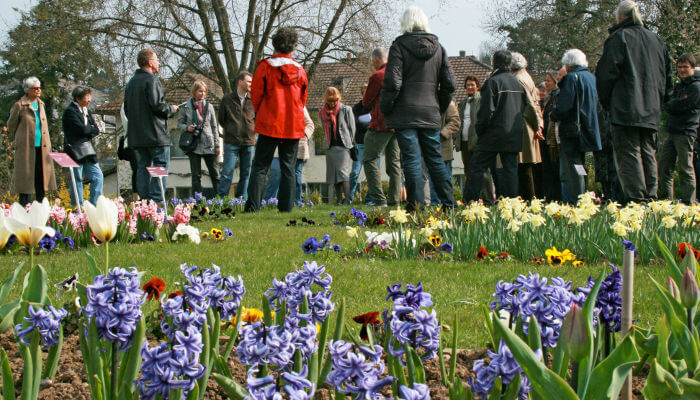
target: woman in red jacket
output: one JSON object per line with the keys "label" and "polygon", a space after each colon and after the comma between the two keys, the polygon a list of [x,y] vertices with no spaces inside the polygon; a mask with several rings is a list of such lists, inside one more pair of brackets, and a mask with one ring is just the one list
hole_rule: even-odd
{"label": "woman in red jacket", "polygon": [[282,212],[290,212],[294,206],[295,183],[295,166],[299,139],[304,136],[304,108],[306,104],[308,90],[308,82],[305,70],[291,55],[296,46],[298,38],[296,31],[291,28],[280,28],[272,38],[275,55],[260,61],[253,77],[251,97],[256,113],[255,132],[258,136],[248,191],[248,199],[245,206],[245,212],[254,212],[258,210],[263,196],[266,175],[274,155],[275,149],[278,149],[281,172],[281,178],[278,197],[278,209]]}

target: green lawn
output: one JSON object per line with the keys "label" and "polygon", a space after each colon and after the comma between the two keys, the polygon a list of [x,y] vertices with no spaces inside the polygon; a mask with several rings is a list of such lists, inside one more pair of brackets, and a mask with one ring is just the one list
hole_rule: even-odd
{"label": "green lawn", "polygon": [[[247,288],[244,306],[260,308],[260,295],[270,286],[273,278],[283,279],[286,274],[307,260],[314,260],[326,266],[333,279],[334,300],[346,297],[348,322],[352,316],[370,311],[385,309],[391,303],[385,302],[386,286],[395,282],[416,283],[422,280],[425,290],[432,294],[439,317],[446,323],[451,323],[454,312],[460,315],[460,346],[468,348],[484,347],[487,339],[480,307],[489,304],[495,283],[502,279],[511,280],[518,275],[533,271],[547,277],[560,276],[573,282],[573,286],[584,285],[589,275],[598,275],[603,265],[553,267],[515,262],[501,263],[370,260],[352,255],[354,240],[346,236],[345,229],[332,225],[327,213],[343,209],[332,206],[315,206],[295,210],[290,214],[280,214],[275,210],[266,210],[254,215],[238,213],[234,219],[194,224],[201,230],[230,228],[235,235],[226,241],[216,242],[204,240],[198,245],[182,242],[176,244],[149,242],[134,244],[112,244],[110,250],[111,266],[135,267],[140,271],[145,271],[144,283],[153,276],[159,276],[167,282],[166,291],[171,291],[173,283],[182,280],[178,265],[185,263],[201,265],[218,264],[224,274],[241,275]],[[653,326],[661,312],[649,275],[661,283],[665,278],[665,268],[662,264],[637,267],[635,279],[635,317],[638,325],[644,327]],[[88,272],[84,249],[76,251],[58,252],[38,255],[35,260],[48,270],[51,300],[56,304],[70,301],[72,294],[57,298],[53,284],[76,272],[80,273],[80,281],[85,283]],[[301,245],[310,235],[319,238],[330,233],[333,242],[343,246],[342,258],[331,252],[308,255],[303,253]],[[29,260],[26,253],[0,256],[0,279],[4,280],[19,261]],[[104,247],[87,248],[102,268],[104,261]],[[301,217],[311,218],[317,223],[313,226],[301,224]],[[18,279],[11,298],[18,295],[22,279]],[[296,228],[285,226],[291,218],[298,221]]]}

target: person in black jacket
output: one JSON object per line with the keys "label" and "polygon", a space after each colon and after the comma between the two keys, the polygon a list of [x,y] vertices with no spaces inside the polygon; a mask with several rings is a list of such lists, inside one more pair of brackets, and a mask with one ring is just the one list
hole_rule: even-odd
{"label": "person in black jacket", "polygon": [[657,178],[656,152],[662,104],[668,99],[672,89],[672,68],[669,54],[662,39],[643,25],[638,5],[632,0],[623,0],[617,8],[617,25],[612,27],[596,69],[597,88],[600,101],[603,107],[610,112],[610,118],[615,158],[620,180],[626,200],[638,202],[656,198],[658,185]]}
{"label": "person in black jacket", "polygon": [[665,108],[669,115],[667,121],[666,128],[668,135],[661,152],[659,164],[660,186],[660,197],[665,198],[673,198],[673,175],[676,165],[676,159],[678,159],[680,190],[679,198],[687,204],[691,204],[696,198],[695,194],[697,190],[693,162],[693,153],[700,116],[700,73],[695,71],[696,60],[692,54],[682,54],[677,61],[677,68],[680,81],[675,87],[670,100],[665,104]]}
{"label": "person in black jacket", "polygon": [[[125,114],[128,119],[128,140],[129,146],[137,150],[138,156],[137,190],[141,199],[152,199],[164,206],[164,200],[161,195],[159,179],[150,177],[146,166],[161,166],[169,169],[170,147],[171,142],[167,119],[174,116],[178,109],[178,105],[170,105],[165,102],[163,89],[160,80],[154,75],[159,72],[160,63],[155,52],[150,49],[145,49],[138,52],[137,61],[139,66],[134,75],[127,84],[125,92],[124,105]],[[166,186],[166,178],[163,178],[163,186]]]}
{"label": "person in black jacket", "polygon": [[[500,50],[493,54],[493,66],[494,70],[482,87],[480,104],[477,116],[475,128],[478,139],[476,149],[470,159],[463,198],[464,203],[478,200],[483,183],[484,172],[488,170],[495,171],[497,157],[499,155],[503,168],[499,185],[501,189],[500,195],[506,197],[517,197],[518,189],[518,154],[522,149],[523,141],[524,115],[528,100],[524,88],[510,72],[511,55],[508,51]],[[536,113],[532,112],[527,113],[531,122],[537,122]]]}
{"label": "person in black jacket", "polygon": [[[89,200],[94,206],[102,193],[103,181],[103,174],[100,168],[92,139],[97,136],[100,132],[92,113],[88,108],[91,102],[91,89],[84,86],[76,86],[72,92],[72,101],[63,113],[62,122],[64,137],[65,151],[79,166],[73,169],[75,181],[75,188],[71,185],[70,192],[72,207],[83,206],[83,180],[82,175],[85,171],[86,180],[90,183],[90,193]],[[76,190],[78,198],[74,198]]]}
{"label": "person in black jacket", "polygon": [[379,102],[381,111],[385,118],[387,128],[395,130],[402,158],[407,191],[408,209],[413,209],[416,204],[424,204],[424,182],[422,174],[421,153],[441,203],[448,208],[455,206],[452,191],[452,177],[448,175],[441,153],[440,132],[442,119],[441,114],[447,110],[456,87],[454,75],[445,50],[435,35],[428,33],[428,19],[422,10],[415,6],[409,6],[401,18],[401,26],[403,34],[397,37],[391,45]]}
{"label": "person in black jacket", "polygon": [[561,149],[559,162],[567,183],[568,199],[569,204],[576,204],[578,197],[586,191],[584,176],[586,175],[585,168],[585,152],[601,151],[601,143],[598,120],[598,99],[596,89],[595,78],[588,70],[588,62],[584,53],[577,49],[571,49],[566,51],[562,59],[562,63],[566,69],[567,73],[558,84],[560,90],[556,97],[550,117],[553,121],[559,122],[559,133]]}

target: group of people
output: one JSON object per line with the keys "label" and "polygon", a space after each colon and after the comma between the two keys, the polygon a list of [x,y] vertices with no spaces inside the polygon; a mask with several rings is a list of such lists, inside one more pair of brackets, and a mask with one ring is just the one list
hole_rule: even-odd
{"label": "group of people", "polygon": [[[375,70],[364,89],[362,100],[352,107],[342,103],[341,92],[333,86],[326,89],[318,119],[323,127],[326,156],[326,182],[334,188],[338,204],[352,203],[360,170],[364,167],[368,189],[365,203],[378,206],[397,205],[405,198],[407,210],[428,203],[454,208],[452,165],[455,150],[459,151],[465,167],[462,201],[493,201],[499,197],[542,198],[574,203],[587,187],[586,153],[595,153],[595,175],[606,199],[623,202],[673,197],[673,176],[678,162],[679,178],[677,199],[687,203],[696,201],[700,160],[697,130],[700,116],[700,76],[693,54],[682,54],[675,62],[680,81],[674,87],[672,62],[662,39],[644,26],[637,3],[623,0],[616,9],[617,23],[611,30],[594,74],[589,71],[586,54],[576,48],[565,51],[560,71],[548,73],[544,82],[537,86],[527,70],[527,59],[518,53],[501,50],[492,55],[493,71],[483,84],[473,75],[463,81],[468,97],[456,105],[452,98],[457,84],[445,49],[429,30],[428,20],[422,9],[411,5],[400,18],[402,32],[388,49],[376,48],[370,58]],[[254,74],[242,70],[237,77],[235,91],[223,97],[218,113],[206,99],[206,82],[194,81],[191,98],[179,106],[166,103],[158,74],[160,63],[154,50],[144,49],[137,56],[139,68],[126,86],[124,101],[129,146],[136,154],[136,190],[140,197],[163,203],[159,181],[149,176],[146,166],[168,166],[171,140],[167,120],[179,113],[178,129],[193,141],[186,152],[190,160],[193,192],[201,191],[201,161],[206,163],[215,193],[228,196],[237,159],[241,170],[235,195],[246,197],[245,211],[256,212],[264,198],[278,197],[278,210],[288,213],[301,198],[301,177],[314,125],[306,107],[309,83],[303,66],[292,57],[299,39],[295,30],[281,27],[271,39],[275,54],[260,61]],[[41,85],[35,77],[24,81],[25,96],[13,106],[8,124],[11,138],[16,138],[15,187],[24,202],[55,187],[46,117],[40,97]],[[66,151],[81,166],[74,171],[80,189],[83,171],[91,184],[91,200],[99,195],[103,178],[90,142],[99,132],[89,109],[91,89],[78,86],[63,117]],[[658,165],[656,160],[662,111],[667,111],[666,129],[668,137],[663,144]],[[381,185],[380,155],[390,181],[387,195]],[[216,160],[223,148],[224,163],[220,174]],[[81,189],[75,202],[82,203]]]}

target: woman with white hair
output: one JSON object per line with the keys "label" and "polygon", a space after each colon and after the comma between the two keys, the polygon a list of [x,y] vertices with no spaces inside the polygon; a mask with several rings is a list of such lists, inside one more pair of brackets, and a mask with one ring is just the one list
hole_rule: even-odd
{"label": "woman with white hair", "polygon": [[644,26],[637,3],[630,0],[620,1],[617,11],[617,24],[610,29],[610,35],[605,42],[603,52],[596,68],[597,89],[603,108],[610,113],[610,119],[615,161],[626,201],[640,202],[657,198],[658,178],[656,159],[657,133],[659,129],[663,102],[670,97],[673,87],[672,65],[669,54],[661,37]]}
{"label": "woman with white hair", "polygon": [[568,196],[568,201],[574,205],[577,201],[579,195],[585,192],[585,152],[601,151],[601,143],[598,120],[598,100],[595,77],[588,70],[588,64],[585,54],[579,49],[569,49],[565,53],[561,60],[567,72],[559,83],[559,92],[556,97],[551,115],[551,120],[559,122],[560,158],[559,162],[562,180],[567,182]]}
{"label": "woman with white hair", "polygon": [[[535,164],[540,164],[542,161],[539,141],[543,139],[542,130],[544,124],[542,112],[539,103],[539,91],[535,83],[530,74],[526,71],[527,61],[523,55],[516,52],[511,53],[512,59],[510,68],[512,73],[516,78],[525,90],[527,97],[527,106],[525,112],[534,113],[536,118],[524,119],[523,140],[523,146],[520,155],[518,170],[518,180],[519,184],[518,193],[524,199],[528,200],[537,196],[533,172]],[[530,125],[527,120],[537,121],[537,125]]]}
{"label": "woman with white hair", "polygon": [[14,154],[13,188],[19,195],[19,200],[22,205],[29,203],[33,198],[41,202],[47,190],[56,190],[56,185],[53,162],[49,155],[51,151],[51,141],[49,136],[48,123],[43,101],[39,98],[42,91],[41,83],[38,78],[32,76],[25,79],[23,83],[24,95],[12,106],[7,124],[9,136],[9,140],[13,142]]}
{"label": "woman with white hair", "polygon": [[439,42],[437,37],[429,32],[428,19],[422,10],[415,6],[410,6],[401,17],[400,21],[403,34],[397,37],[391,45],[379,102],[381,111],[385,118],[387,128],[394,130],[401,151],[408,198],[407,209],[412,209],[418,204],[425,204],[424,181],[422,173],[422,161],[424,161],[441,203],[448,208],[455,206],[452,191],[452,179],[445,166],[441,153],[440,132],[443,113],[447,110],[456,87],[455,80],[445,49]]}

